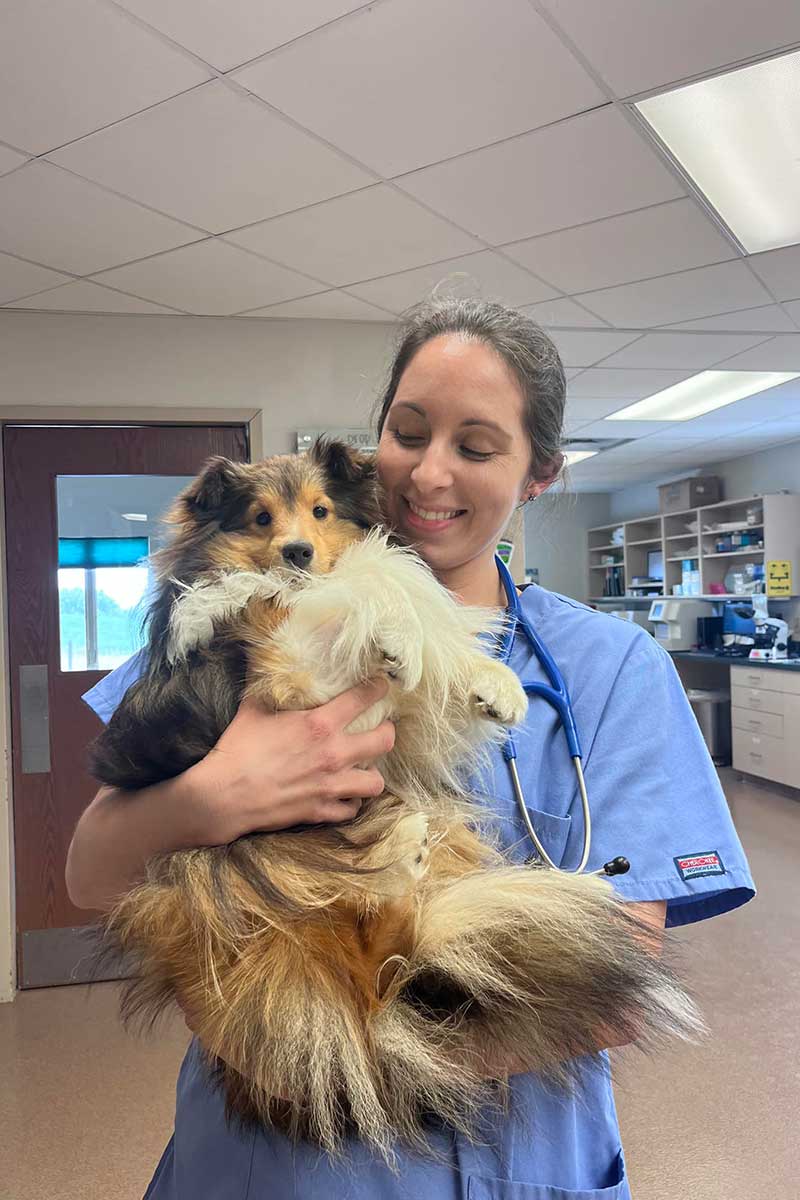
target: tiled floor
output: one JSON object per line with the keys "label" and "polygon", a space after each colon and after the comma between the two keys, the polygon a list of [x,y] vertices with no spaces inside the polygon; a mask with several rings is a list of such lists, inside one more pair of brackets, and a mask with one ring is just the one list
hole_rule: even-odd
{"label": "tiled floor", "polygon": [[[800,1037],[800,802],[724,773],[726,790],[760,890],[758,900],[741,910],[676,934],[712,1031],[711,1039],[701,1047],[679,1047],[648,1061],[631,1049],[616,1055],[617,1096],[635,1200],[795,1200],[800,1194],[797,1173]],[[14,1004],[0,1006],[0,1197],[4,1200],[139,1200],[171,1130],[175,1075],[188,1034],[178,1021],[143,1042],[126,1037],[118,1028],[114,985],[100,985],[89,991],[79,987],[26,992]]]}

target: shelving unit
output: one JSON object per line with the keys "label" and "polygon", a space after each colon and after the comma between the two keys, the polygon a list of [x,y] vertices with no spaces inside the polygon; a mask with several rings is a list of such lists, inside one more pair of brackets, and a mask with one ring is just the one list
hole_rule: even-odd
{"label": "shelving unit", "polygon": [[611,541],[612,533],[620,528],[621,522],[596,528],[588,531],[590,591],[604,592],[604,588],[610,588],[614,579],[619,579],[621,592],[624,592],[625,548],[623,544]]}
{"label": "shelving unit", "polygon": [[[605,595],[603,584],[617,574],[627,605],[646,604],[648,599],[630,596],[632,578],[647,576],[648,551],[661,550],[664,564],[664,588],[653,589],[652,596],[672,596],[674,587],[682,583],[685,561],[691,561],[690,571],[698,571],[699,593],[686,598],[721,600],[743,594],[731,591],[717,591],[733,573],[747,577],[746,565],[762,566],[772,561],[788,562],[791,576],[791,595],[800,595],[800,495],[776,493],[723,501],[714,504],[677,513],[653,515],[588,530],[589,586],[591,602],[619,602],[620,595]],[[738,533],[756,537],[762,543],[718,552],[716,546],[720,540]],[[611,533],[623,527],[623,543],[610,542]]]}

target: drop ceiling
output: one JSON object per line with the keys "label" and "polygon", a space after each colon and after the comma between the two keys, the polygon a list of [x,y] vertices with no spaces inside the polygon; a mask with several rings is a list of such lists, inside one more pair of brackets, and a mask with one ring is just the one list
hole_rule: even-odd
{"label": "drop ceiling", "polygon": [[366,5],[347,0],[58,0],[5,0],[0,62],[0,305],[10,310],[220,317],[241,320],[311,319],[387,322],[438,284],[504,299],[551,328],[569,375],[568,436],[630,440],[571,469],[578,490],[606,490],[660,478],[800,438],[800,385],[797,380],[688,422],[607,421],[610,413],[704,369],[800,372],[800,245],[747,256],[633,115],[632,100],[800,46],[798,0],[669,0],[378,0]]}

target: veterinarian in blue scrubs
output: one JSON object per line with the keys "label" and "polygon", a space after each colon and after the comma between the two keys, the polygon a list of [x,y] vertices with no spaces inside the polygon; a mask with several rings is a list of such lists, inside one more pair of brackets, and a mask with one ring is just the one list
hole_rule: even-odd
{"label": "veterinarian in blue scrubs", "polygon": [[[414,312],[404,327],[381,411],[379,464],[391,523],[404,538],[416,545],[441,580],[468,603],[503,604],[493,559],[494,546],[515,506],[542,493],[558,475],[565,378],[553,344],[527,317],[484,301],[442,301]],[[570,691],[582,745],[593,823],[591,870],[622,853],[631,861],[630,873],[613,880],[621,895],[654,925],[679,926],[732,910],[754,896],[753,882],[714,769],[670,659],[643,629],[610,618],[534,585],[521,597],[525,612],[558,664]],[[630,1196],[605,1049],[581,1062],[582,1088],[569,1096],[508,1065],[512,1101],[507,1116],[487,1119],[482,1144],[473,1145],[443,1128],[433,1134],[436,1158],[424,1161],[398,1149],[396,1173],[357,1143],[339,1161],[273,1132],[240,1132],[225,1125],[223,1098],[213,1089],[196,1040],[184,1059],[178,1083],[175,1129],[146,1195],[149,1200],[504,1200],[623,1200]],[[101,793],[76,830],[71,887],[88,905],[109,890],[109,877],[93,886],[93,870],[114,840],[129,834],[131,861],[118,867],[120,891],[151,852],[194,844],[188,816],[178,821],[180,780],[139,794],[138,816]],[[520,777],[535,826],[552,859],[566,868],[578,862],[582,841],[580,804],[561,728],[550,705],[534,699],[518,736]],[[480,806],[497,820],[509,855],[523,862],[531,850],[516,810],[506,766],[498,752],[491,769],[469,783]],[[108,676],[85,697],[105,720],[139,668],[136,660]],[[517,640],[510,664],[522,676],[544,678],[525,641]],[[241,735],[255,739],[258,719],[265,736],[276,717],[247,713]],[[172,816],[162,837],[152,840],[160,806]],[[275,827],[264,814],[247,828]]]}

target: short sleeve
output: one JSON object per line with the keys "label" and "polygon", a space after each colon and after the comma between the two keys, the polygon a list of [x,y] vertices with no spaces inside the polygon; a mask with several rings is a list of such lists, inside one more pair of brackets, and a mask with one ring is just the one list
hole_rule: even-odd
{"label": "short sleeve", "polygon": [[146,658],[145,651],[141,650],[101,679],[94,687],[82,695],[82,699],[104,723],[108,722],[130,686],[144,673]]}
{"label": "short sleeve", "polygon": [[736,908],[755,896],[753,880],[716,771],[671,659],[651,638],[642,635],[624,659],[608,697],[585,766],[587,790],[594,819],[594,840],[590,866],[596,867],[621,854],[631,862],[630,872],[613,880],[620,894],[629,901],[667,900],[667,927],[704,919]]}

